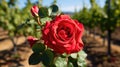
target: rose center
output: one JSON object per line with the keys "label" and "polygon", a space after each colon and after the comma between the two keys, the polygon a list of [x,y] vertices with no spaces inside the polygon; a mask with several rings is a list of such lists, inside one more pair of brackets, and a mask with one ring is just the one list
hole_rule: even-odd
{"label": "rose center", "polygon": [[63,27],[65,28],[62,28],[56,32],[59,32],[57,33],[59,38],[63,41],[64,41],[70,37],[70,32],[69,28]]}

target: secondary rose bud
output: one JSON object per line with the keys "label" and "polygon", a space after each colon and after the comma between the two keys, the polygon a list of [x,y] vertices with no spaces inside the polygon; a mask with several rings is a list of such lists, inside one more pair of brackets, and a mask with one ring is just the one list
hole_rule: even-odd
{"label": "secondary rose bud", "polygon": [[33,37],[34,36],[28,36],[27,39],[28,43],[29,41],[30,47],[31,47],[36,43],[38,39]]}
{"label": "secondary rose bud", "polygon": [[38,16],[38,12],[39,10],[38,6],[34,5],[31,9],[31,12],[34,17],[37,16]]}

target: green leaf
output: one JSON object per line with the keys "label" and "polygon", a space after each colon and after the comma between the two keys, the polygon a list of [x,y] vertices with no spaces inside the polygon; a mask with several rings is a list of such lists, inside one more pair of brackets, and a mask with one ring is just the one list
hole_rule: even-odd
{"label": "green leaf", "polygon": [[51,21],[52,19],[48,17],[44,17],[46,18],[41,18],[40,20],[42,25],[45,25],[46,21]]}
{"label": "green leaf", "polygon": [[57,57],[55,62],[55,66],[58,67],[67,67],[67,63],[66,58],[58,57]]}
{"label": "green leaf", "polygon": [[32,48],[33,52],[37,53],[42,52],[45,50],[45,45],[41,43],[37,43],[35,44],[34,44]]}
{"label": "green leaf", "polygon": [[68,60],[69,62],[73,64],[74,67],[78,67],[77,61],[78,60],[73,58],[70,56],[69,55]]}
{"label": "green leaf", "polygon": [[45,7],[41,7],[40,9],[39,7],[39,12],[38,13],[41,18],[49,16],[48,15],[48,9]]}
{"label": "green leaf", "polygon": [[79,67],[86,67],[86,61],[85,60],[81,60],[81,58],[78,58],[78,59],[77,63]]}
{"label": "green leaf", "polygon": [[80,57],[84,59],[87,57],[87,54],[82,50],[78,52],[78,57]]}
{"label": "green leaf", "polygon": [[82,49],[79,53],[78,51],[78,54],[77,63],[79,67],[86,67],[86,63],[85,59],[87,55]]}
{"label": "green leaf", "polygon": [[40,67],[47,67],[42,63],[40,63]]}
{"label": "green leaf", "polygon": [[52,51],[47,49],[47,50],[43,52],[42,59],[42,61],[45,66],[49,66],[53,61],[54,57],[54,55]]}
{"label": "green leaf", "polygon": [[29,63],[30,65],[34,65],[40,63],[41,59],[41,55],[38,53],[33,53],[29,58]]}
{"label": "green leaf", "polygon": [[77,53],[73,53],[69,55],[74,59],[77,59]]}
{"label": "green leaf", "polygon": [[74,65],[72,64],[73,63],[68,61],[68,67],[74,67]]}

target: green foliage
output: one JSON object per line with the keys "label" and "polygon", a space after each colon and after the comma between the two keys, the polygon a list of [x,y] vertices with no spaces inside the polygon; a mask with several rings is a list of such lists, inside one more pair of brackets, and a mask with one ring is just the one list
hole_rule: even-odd
{"label": "green foliage", "polygon": [[[73,16],[73,18],[77,19],[78,20],[84,24],[84,26],[90,29],[93,29],[95,27],[100,28],[102,32],[107,31],[108,35],[107,34],[108,40],[108,47],[109,45],[108,50],[108,54],[110,54],[110,45],[111,37],[111,33],[115,31],[114,30],[118,27],[120,27],[120,0],[106,0],[106,2],[103,8],[100,8],[96,2],[95,1],[97,0],[90,0],[91,6],[91,8],[90,9],[86,9],[85,11],[85,7],[80,11],[75,13]],[[88,20],[90,21],[85,21]],[[89,11],[86,11],[87,10]]]}
{"label": "green foliage", "polygon": [[48,21],[49,21],[53,19],[55,15],[56,16],[59,12],[59,9],[57,5],[54,4],[49,7],[50,8],[44,7],[40,7],[39,10],[39,14],[38,12],[40,19],[41,25],[43,25],[44,26],[47,20]]}
{"label": "green foliage", "polygon": [[[89,8],[88,10],[85,6],[81,11],[77,12],[75,12],[73,16],[73,18],[78,20],[84,24],[85,26],[90,28],[90,29],[95,27],[99,27],[103,32],[106,30],[110,29],[110,30],[114,31],[116,27],[119,27],[120,23],[120,18],[119,20],[120,16],[120,0],[111,0],[111,6],[109,11],[108,8],[108,0],[106,0],[105,6],[102,8],[100,8],[96,2],[96,0],[90,0],[91,6],[90,10]],[[110,18],[110,21],[107,20]],[[109,12],[111,13],[108,13]]]}
{"label": "green foliage", "polygon": [[79,53],[78,51],[78,55],[77,59],[78,57],[77,61],[78,67],[86,67],[86,64],[85,59],[87,55],[84,51],[80,51]]}
{"label": "green foliage", "polygon": [[54,58],[54,55],[52,51],[48,49],[45,50],[45,46],[44,48],[43,44],[35,44],[32,49],[33,49],[33,53],[34,52],[29,58],[29,64],[32,65],[39,64],[41,62],[46,66],[50,66],[51,65]]}
{"label": "green foliage", "polygon": [[29,58],[29,63],[30,65],[34,65],[40,63],[41,59],[41,54],[37,53],[33,53]]}
{"label": "green foliage", "polygon": [[70,53],[70,57],[74,59],[76,59],[78,54],[76,53],[72,53],[71,55]]}
{"label": "green foliage", "polygon": [[46,21],[51,21],[52,19],[48,17],[44,17],[46,18],[41,18],[40,21],[41,21],[41,25],[45,25]]}
{"label": "green foliage", "polygon": [[48,11],[47,7],[40,7],[39,9],[39,13],[38,13],[41,19],[42,18],[49,16],[48,15]]}
{"label": "green foliage", "polygon": [[[25,24],[26,23],[26,19],[31,17],[29,16],[31,15],[30,12],[30,8],[32,7],[32,3],[28,0],[26,6],[25,7],[21,9],[17,7],[19,5],[16,4],[17,0],[11,0],[5,1],[7,0],[1,0],[0,3],[0,17],[1,15],[0,20],[1,25],[0,26],[4,28],[5,31],[6,29],[9,33],[8,32],[9,36],[15,37],[13,36],[20,35],[31,35],[29,34],[34,35],[33,32],[34,31],[35,33],[34,28],[35,23],[34,26],[32,23],[32,28],[30,24],[30,26]],[[23,27],[24,26],[26,27]],[[26,31],[28,32],[25,32]]]}
{"label": "green foliage", "polygon": [[35,53],[39,53],[44,51],[45,49],[45,45],[41,43],[37,43],[33,45],[32,48],[33,52]]}
{"label": "green foliage", "polygon": [[68,67],[74,67],[74,65],[72,64],[73,63],[68,61]]}
{"label": "green foliage", "polygon": [[52,51],[48,49],[44,51],[42,55],[42,63],[47,67],[47,66],[51,66],[54,59],[54,55]]}
{"label": "green foliage", "polygon": [[87,55],[83,50],[79,51],[78,53],[74,53],[69,55],[65,54],[60,55],[55,57],[53,52],[51,50],[47,49],[41,52],[37,52],[33,51],[35,52],[30,56],[29,60],[29,64],[34,65],[39,63],[42,62],[44,66],[49,67],[68,67],[66,66],[71,67],[86,67],[86,64],[85,59]]}
{"label": "green foliage", "polygon": [[72,66],[75,67],[86,67],[86,63],[85,59],[87,55],[83,50],[79,51],[78,53],[74,53],[69,56],[69,62],[71,66],[72,67]]}
{"label": "green foliage", "polygon": [[55,61],[55,67],[86,67],[86,64],[85,59],[87,55],[82,49],[81,51],[80,51],[77,53],[73,53],[68,55],[66,54],[62,54],[61,56],[57,57],[56,56],[54,63]]}
{"label": "green foliage", "polygon": [[[17,35],[26,35],[24,36],[30,35],[37,36],[41,36],[40,32],[36,32],[38,31],[34,28],[38,27],[38,23],[37,25],[36,21],[32,20],[29,20],[27,24],[26,23],[26,19],[31,18],[29,19],[33,19],[32,18],[30,11],[30,10],[33,5],[30,0],[27,0],[26,6],[25,7],[21,9],[17,7],[18,5],[16,4],[17,0],[11,0],[5,1],[7,0],[1,0],[0,3],[0,24],[1,22],[0,26],[4,28],[4,30],[8,30],[9,34],[9,36],[12,36],[13,37]],[[54,14],[57,14],[58,12],[58,6],[54,4],[55,5],[51,5],[51,7],[47,8],[49,7],[43,7],[41,3],[42,1],[42,0],[38,3],[41,5],[40,8],[39,12],[40,20],[42,23],[40,24],[44,25],[46,22],[47,21],[52,19],[48,17],[52,15]],[[49,10],[50,9],[52,10]],[[34,33],[35,32],[37,33]]]}
{"label": "green foliage", "polygon": [[67,67],[67,63],[66,58],[58,57],[54,60],[57,60],[55,62],[55,66],[58,67]]}
{"label": "green foliage", "polygon": [[75,12],[73,16],[73,18],[78,20],[80,22],[84,24],[84,26],[92,28],[90,27],[92,27],[92,23],[90,22],[91,14],[90,12],[89,14],[89,10],[85,7],[84,6],[83,10],[82,10],[79,12]]}
{"label": "green foliage", "polygon": [[29,64],[31,65],[40,64],[38,63],[42,62],[44,66],[49,66],[53,65],[54,55],[54,54],[51,50],[47,49],[45,49],[45,45],[40,43],[36,43],[38,44],[34,44],[32,48],[33,52],[33,53],[29,58]]}

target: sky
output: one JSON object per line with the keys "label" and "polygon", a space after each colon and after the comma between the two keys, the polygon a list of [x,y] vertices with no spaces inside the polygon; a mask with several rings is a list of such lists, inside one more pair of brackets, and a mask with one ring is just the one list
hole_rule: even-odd
{"label": "sky", "polygon": [[[92,7],[91,6],[89,0],[57,0],[57,4],[59,7],[61,11],[66,12],[74,12],[76,9],[78,11],[82,9],[83,7],[84,6],[88,8]],[[42,5],[45,6],[50,6],[53,1],[54,0],[43,0]],[[24,7],[26,2],[28,1],[26,0],[18,0],[18,4],[20,5],[17,5],[21,7],[20,8]],[[105,0],[96,0],[97,4],[101,6],[99,7],[103,7],[105,3]],[[31,0],[32,3],[33,1],[33,3],[37,1],[38,0]]]}

